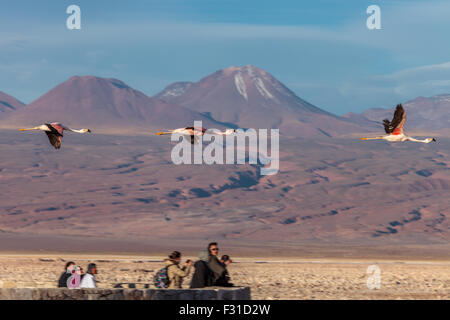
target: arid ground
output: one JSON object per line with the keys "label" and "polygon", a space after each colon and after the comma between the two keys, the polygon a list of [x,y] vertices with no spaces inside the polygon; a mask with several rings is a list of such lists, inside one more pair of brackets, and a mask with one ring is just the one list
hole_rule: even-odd
{"label": "arid ground", "polygon": [[[0,137],[0,278],[2,287],[37,286],[54,287],[66,261],[74,260],[86,268],[89,261],[97,261],[99,268],[99,287],[111,287],[123,282],[146,286],[160,266],[163,256],[177,249],[192,259],[209,241],[218,240],[223,254],[230,254],[237,262],[229,267],[234,284],[252,286],[252,299],[450,299],[449,194],[450,186],[449,137],[439,137],[436,144],[389,144],[382,142],[365,143],[357,138],[308,140],[280,138],[280,172],[274,176],[260,176],[260,165],[174,165],[170,159],[171,144],[168,137],[93,134],[89,136],[65,135],[62,150],[53,150],[43,133],[22,134],[5,129]],[[381,269],[381,289],[372,291],[367,288],[367,267],[376,263]]]}
{"label": "arid ground", "polygon": [[22,133],[4,130],[0,136],[0,234],[99,237],[114,239],[130,239],[151,240],[155,243],[176,240],[200,241],[217,240],[258,241],[267,245],[277,241],[304,242],[351,242],[370,245],[387,244],[448,244],[450,239],[448,214],[450,210],[449,138],[439,137],[437,143],[427,145],[415,143],[388,144],[382,141],[361,141],[357,138],[311,140],[280,138],[280,169],[277,175],[260,176],[260,165],[175,165],[171,160],[171,149],[174,145],[167,136],[121,136],[94,134],[87,136],[65,135],[62,150],[53,150],[42,132]]}
{"label": "arid ground", "polygon": [[[229,271],[233,281],[236,285],[251,287],[252,299],[450,299],[450,261],[427,261],[340,259],[303,259],[288,257],[235,258],[235,263],[230,265]],[[89,262],[96,262],[99,269],[98,286],[102,288],[111,288],[120,283],[125,287],[132,285],[138,288],[143,288],[152,283],[152,278],[156,271],[163,266],[160,256],[85,255],[72,256],[51,254],[1,254],[0,259],[0,287],[54,287],[66,261],[73,260],[85,268]],[[369,265],[377,265],[381,271],[381,288],[369,290],[366,281],[370,275],[366,273]],[[183,287],[189,287],[190,277],[183,283]]]}

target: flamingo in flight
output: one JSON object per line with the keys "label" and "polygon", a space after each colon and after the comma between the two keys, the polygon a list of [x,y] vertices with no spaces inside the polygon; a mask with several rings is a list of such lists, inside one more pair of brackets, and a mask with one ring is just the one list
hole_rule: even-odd
{"label": "flamingo in flight", "polygon": [[414,142],[429,143],[437,140],[434,138],[427,138],[422,140],[413,138],[404,134],[403,132],[403,128],[406,121],[406,113],[402,105],[400,103],[396,108],[392,122],[384,118],[383,123],[385,131],[388,135],[369,138],[361,138],[361,140],[371,140],[380,139],[385,140],[391,142],[397,142],[412,141]]}
{"label": "flamingo in flight", "polygon": [[191,144],[198,143],[198,137],[204,135],[208,130],[208,133],[220,135],[228,135],[233,134],[237,131],[234,129],[228,129],[224,132],[219,131],[214,129],[207,129],[199,127],[185,127],[163,132],[158,132],[157,135],[161,135],[177,133],[182,135],[187,138],[191,138],[190,139]]}
{"label": "flamingo in flight", "polygon": [[47,135],[51,144],[57,149],[61,148],[62,139],[64,131],[69,131],[79,133],[86,133],[92,131],[89,129],[72,129],[63,125],[59,123],[51,123],[47,124],[44,124],[36,127],[19,129],[19,131],[23,131],[36,130],[44,131]]}

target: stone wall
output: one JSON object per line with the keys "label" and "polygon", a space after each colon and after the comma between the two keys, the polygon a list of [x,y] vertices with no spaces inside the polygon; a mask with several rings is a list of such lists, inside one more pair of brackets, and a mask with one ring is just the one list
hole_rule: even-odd
{"label": "stone wall", "polygon": [[177,290],[173,289],[75,289],[53,288],[0,288],[0,300],[250,300],[250,287],[237,287],[235,288],[217,288],[195,289],[181,289]]}

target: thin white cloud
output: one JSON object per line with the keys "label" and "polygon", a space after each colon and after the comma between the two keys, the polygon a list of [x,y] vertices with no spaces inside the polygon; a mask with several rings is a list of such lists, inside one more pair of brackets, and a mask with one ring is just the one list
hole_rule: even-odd
{"label": "thin white cloud", "polygon": [[[419,96],[432,96],[440,94],[450,93],[450,61],[439,64],[425,65],[417,67],[404,69],[388,74],[373,76],[355,81],[344,81],[338,85],[339,92],[344,98],[360,100],[366,97],[367,103],[369,107],[378,107],[410,100]],[[382,100],[392,102],[384,102]]]}
{"label": "thin white cloud", "polygon": [[432,95],[450,92],[450,61],[439,64],[427,65],[401,70],[388,75],[376,76],[372,78],[379,86],[389,87],[393,88],[394,92],[399,95],[405,97],[417,95]]}
{"label": "thin white cloud", "polygon": [[439,64],[426,65],[417,67],[409,68],[395,72],[391,74],[372,77],[375,79],[385,80],[408,81],[412,81],[416,82],[418,78],[419,79],[427,79],[436,80],[436,78],[450,78],[450,61]]}

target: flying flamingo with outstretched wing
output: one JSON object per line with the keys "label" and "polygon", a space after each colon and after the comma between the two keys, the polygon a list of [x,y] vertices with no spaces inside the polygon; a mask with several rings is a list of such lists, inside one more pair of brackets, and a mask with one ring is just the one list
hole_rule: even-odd
{"label": "flying flamingo with outstretched wing", "polygon": [[404,125],[406,121],[406,113],[402,105],[400,103],[396,108],[392,122],[385,118],[383,121],[385,131],[388,135],[369,138],[361,138],[361,140],[373,140],[380,139],[385,140],[391,142],[397,142],[412,141],[414,142],[429,143],[437,140],[434,138],[427,138],[422,140],[413,138],[404,134],[403,129]]}
{"label": "flying flamingo with outstretched wing", "polygon": [[89,129],[72,129],[63,125],[59,123],[48,123],[36,127],[19,129],[19,131],[24,131],[37,130],[44,131],[47,135],[51,144],[57,149],[61,149],[62,138],[65,131],[69,131],[77,133],[86,133],[92,131]]}
{"label": "flying flamingo with outstretched wing", "polygon": [[185,128],[180,128],[163,132],[159,132],[155,134],[159,135],[172,134],[177,133],[184,136],[185,137],[190,139],[191,144],[198,143],[198,137],[203,135],[206,133],[214,134],[219,135],[228,135],[233,134],[237,131],[234,129],[227,129],[227,130],[223,132],[213,129],[207,129],[199,127],[183,127]]}

